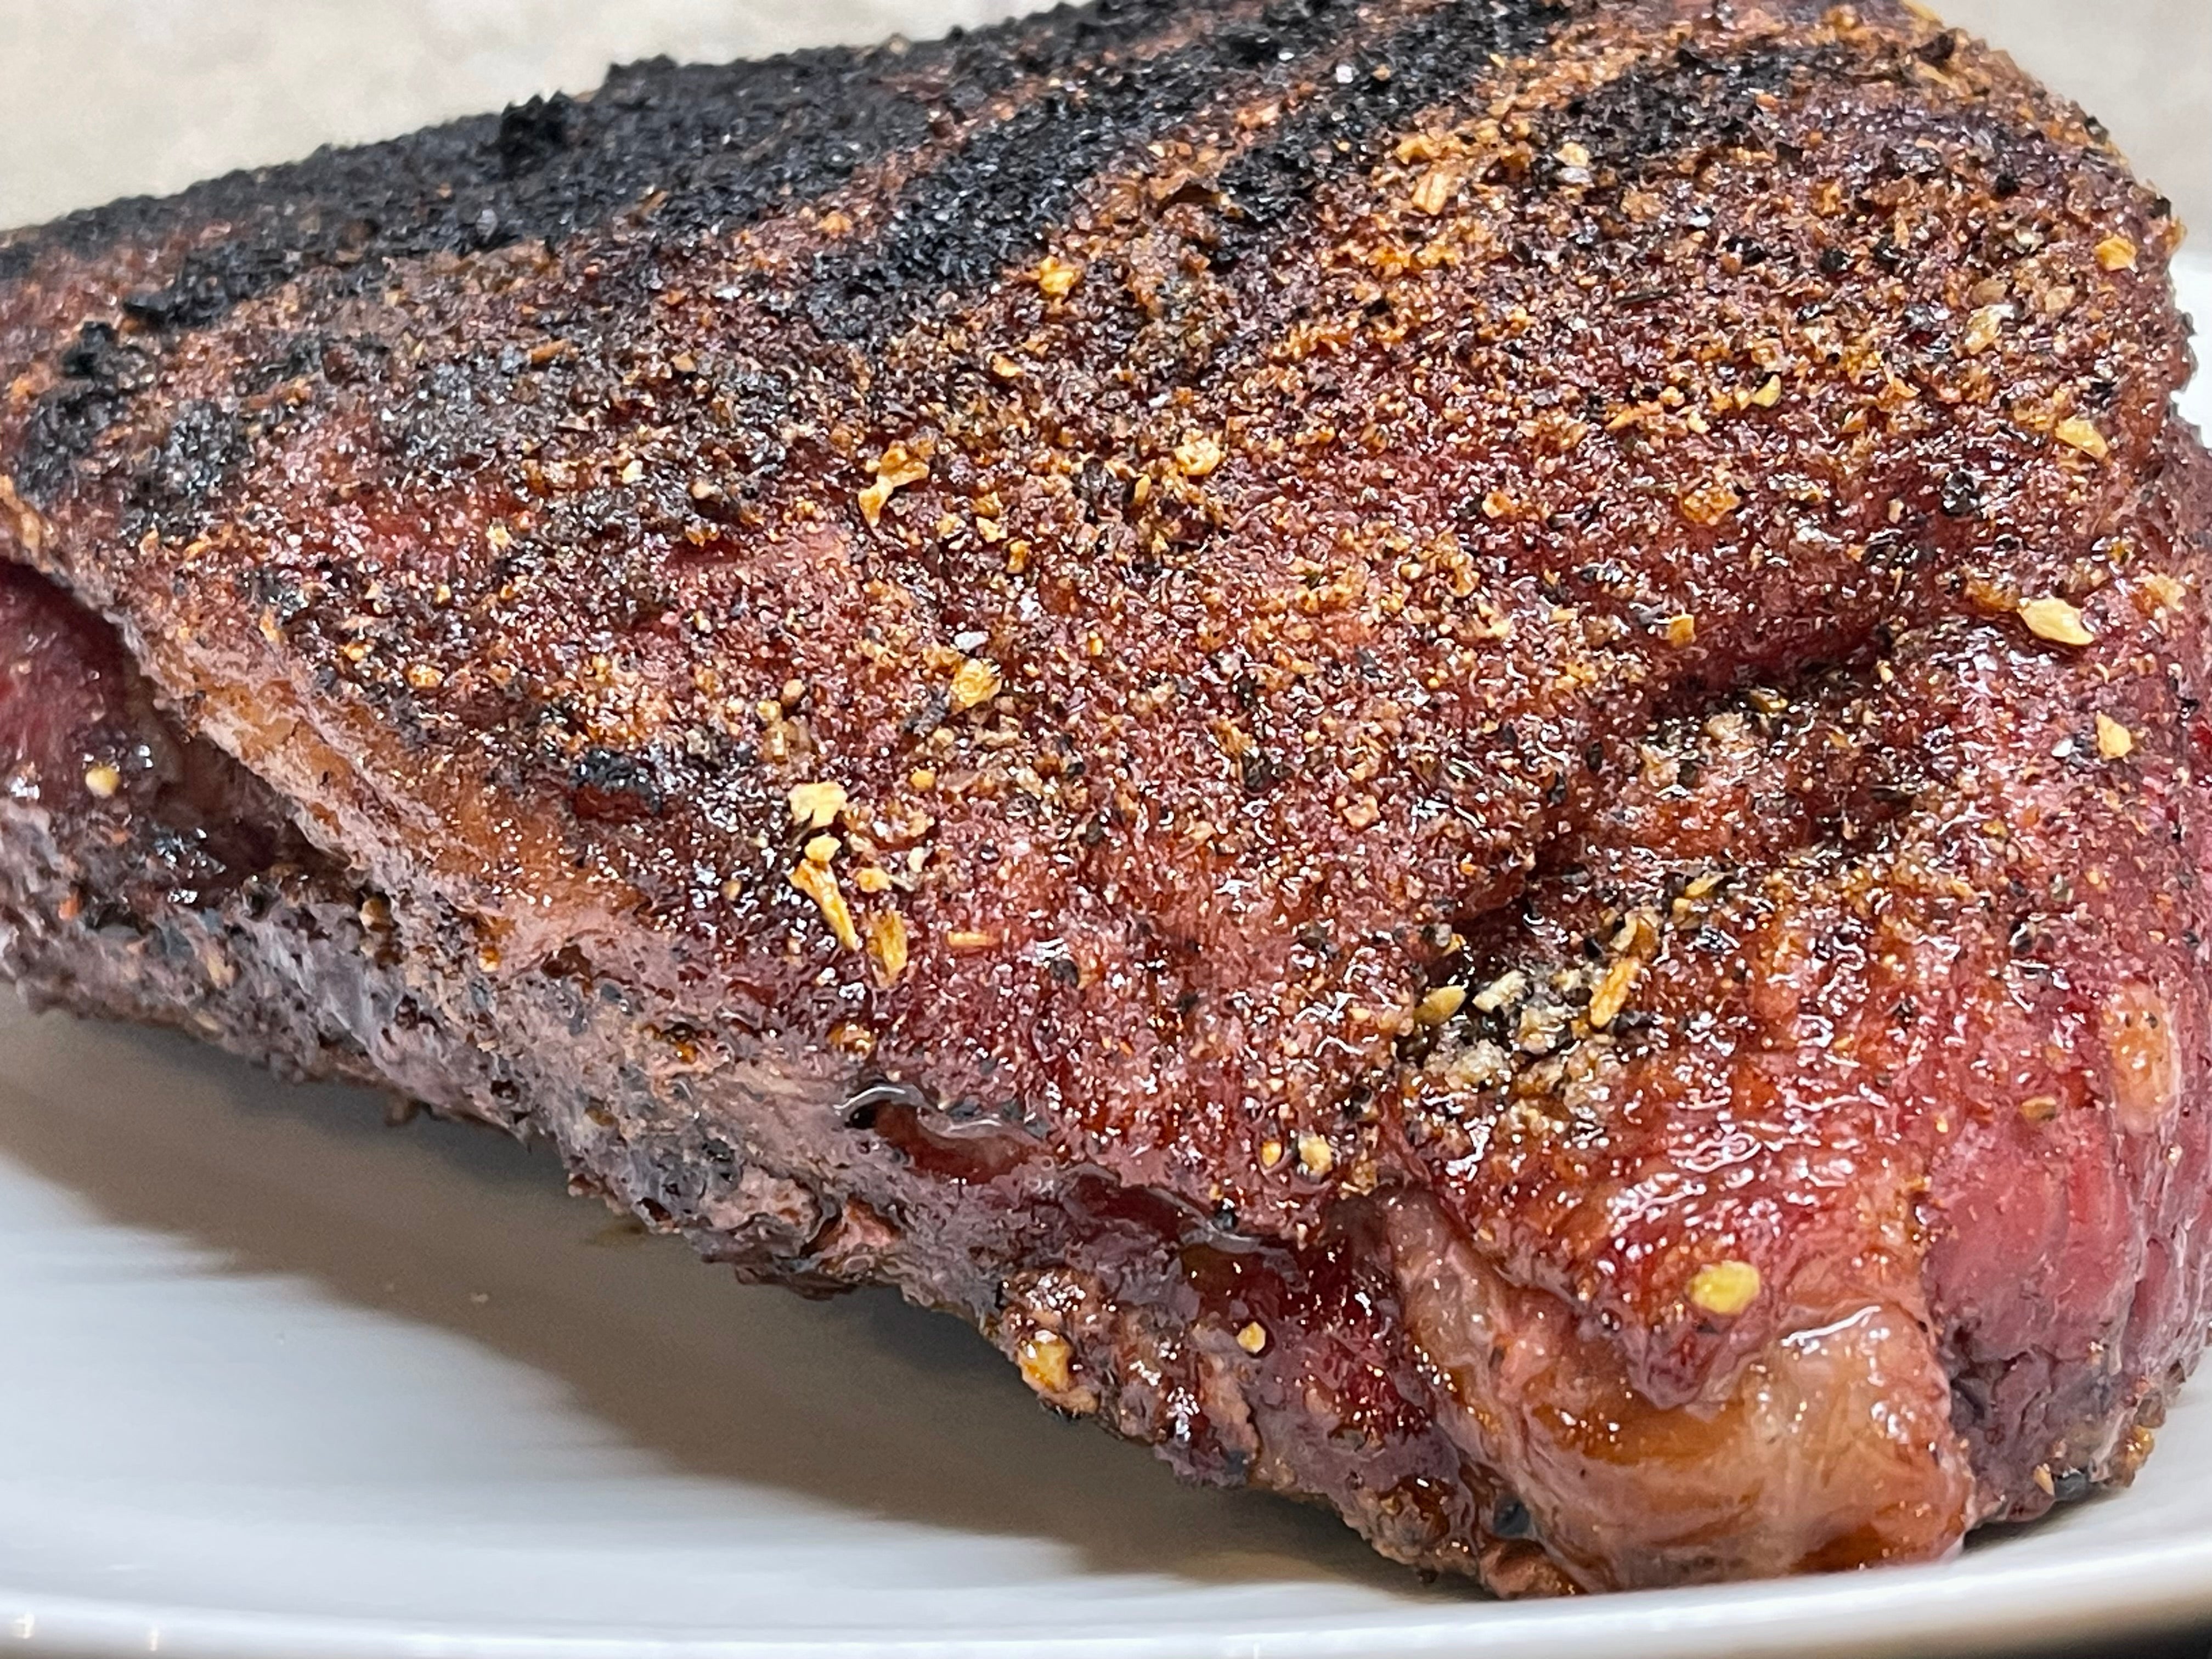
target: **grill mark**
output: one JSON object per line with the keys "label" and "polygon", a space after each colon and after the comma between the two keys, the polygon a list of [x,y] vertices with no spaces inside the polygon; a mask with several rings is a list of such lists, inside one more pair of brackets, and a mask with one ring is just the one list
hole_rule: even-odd
{"label": "grill mark", "polygon": [[[226,191],[245,193],[257,216],[250,232],[198,255],[166,289],[131,302],[143,330],[156,334],[210,326],[238,302],[308,271],[336,268],[340,290],[368,284],[386,260],[532,237],[556,238],[632,203],[657,160],[674,155],[684,168],[655,223],[669,237],[731,224],[837,188],[884,151],[928,141],[933,88],[957,109],[1081,64],[1083,78],[992,125],[909,185],[886,234],[858,261],[848,249],[807,297],[808,318],[825,337],[878,341],[912,321],[915,294],[974,291],[1029,254],[1099,173],[1222,96],[1242,76],[1256,90],[1311,74],[1314,56],[1340,51],[1354,74],[1347,84],[1334,77],[1227,169],[1225,240],[1280,232],[1329,180],[1375,164],[1376,141],[1480,80],[1491,54],[1528,52],[1569,14],[1566,6],[1510,0],[1443,4],[1359,45],[1360,15],[1343,0],[1280,0],[1254,16],[1211,26],[1200,40],[1100,69],[1097,57],[1137,53],[1177,15],[1170,0],[1138,1],[1054,17],[1030,34],[948,41],[915,53],[827,52],[719,70],[644,65],[617,72],[593,101],[540,100],[408,139],[204,185],[173,204],[126,204],[64,223],[58,234],[77,234],[102,216],[208,211]],[[1709,60],[1686,48],[1663,67],[1634,73],[1567,106],[1577,131],[1616,166],[1741,135],[1756,92],[1779,88],[1817,56],[1800,48]],[[104,433],[128,417],[133,392],[67,363],[24,432],[19,486],[34,504],[52,506]],[[235,441],[165,473],[152,502],[174,514],[206,500],[243,453]],[[348,183],[370,172],[414,223],[323,217],[328,202],[365,199]],[[459,168],[475,182],[441,204],[432,179]],[[303,214],[285,184],[291,174],[313,186]],[[854,106],[870,112],[857,131],[840,118]],[[391,183],[402,161],[416,183]]]}
{"label": "grill mark", "polygon": [[121,241],[152,246],[184,226],[233,221],[238,233],[190,255],[174,281],[131,302],[142,324],[167,331],[208,326],[240,304],[311,270],[371,267],[383,260],[485,251],[522,240],[556,240],[609,221],[654,191],[668,198],[655,222],[675,231],[732,228],[836,189],[867,164],[927,143],[939,104],[998,96],[1027,77],[1065,72],[1169,24],[1178,11],[1172,0],[1105,0],[1100,5],[911,47],[823,48],[723,66],[677,66],[663,58],[613,70],[600,91],[581,100],[558,94],[374,145],[324,151],[301,163],[234,173],[161,201],[135,199],[76,214],[0,249],[12,260],[32,257],[46,245],[86,257]]}
{"label": "grill mark", "polygon": [[749,221],[781,202],[828,191],[881,154],[921,143],[927,135],[927,102],[889,80],[915,67],[879,52],[807,54],[726,69],[679,69],[655,63],[618,70],[589,102],[556,97],[359,149],[326,152],[304,163],[216,179],[167,203],[125,203],[64,222],[53,236],[75,252],[121,241],[154,242],[183,222],[234,221],[238,232],[190,255],[167,285],[125,302],[142,327],[164,333],[205,328],[278,285],[315,271],[356,272],[346,287],[368,288],[384,261],[481,252],[528,239],[555,240],[611,218],[655,189],[670,192],[665,221],[680,228]]}
{"label": "grill mark", "polygon": [[1364,24],[1358,11],[1345,0],[1277,0],[1250,17],[1208,26],[1198,39],[1149,57],[1088,66],[1079,83],[1048,90],[1007,118],[987,126],[908,186],[874,246],[858,261],[832,270],[825,255],[808,307],[811,320],[830,338],[878,340],[910,323],[915,299],[969,293],[1042,252],[1049,228],[1064,220],[1088,185],[1222,98],[1240,79],[1257,87],[1285,84],[1295,64],[1346,42]]}
{"label": "grill mark", "polygon": [[[1606,203],[1627,184],[1662,173],[1690,173],[1716,152],[1740,149],[1796,164],[1802,158],[1759,106],[1761,95],[1820,97],[1840,88],[1881,82],[1910,84],[1911,56],[1890,43],[1871,51],[1840,44],[1792,45],[1762,42],[1726,57],[1682,46],[1669,58],[1644,64],[1561,106],[1534,143],[1538,154],[1523,182],[1529,191],[1549,191],[1563,183],[1558,152],[1571,139],[1588,151],[1596,184],[1586,200]],[[1984,109],[1945,116],[1930,130],[1924,112],[1905,112],[1879,170],[1885,178],[1937,167],[1979,167],[1996,174],[2030,156],[2052,159],[2056,152],[2045,134],[2000,110]],[[1920,144],[1935,132],[1955,146],[1948,161],[1939,163]],[[1993,243],[1984,255],[1995,266],[2017,256],[2008,243]],[[1728,245],[1750,258],[1766,257],[1756,242],[1737,235]],[[1842,270],[1822,264],[1820,275],[1833,280]]]}
{"label": "grill mark", "polygon": [[1850,55],[1839,47],[1761,45],[1729,56],[1712,55],[1685,45],[1662,62],[1642,64],[1562,106],[1550,137],[1538,144],[1539,157],[1529,180],[1541,189],[1558,183],[1557,149],[1570,138],[1581,143],[1591,155],[1593,166],[1631,176],[1692,159],[1720,146],[1771,148],[1759,135],[1759,95],[1786,94],[1801,76],[1809,74],[1826,82],[1844,77]]}
{"label": "grill mark", "polygon": [[[1530,54],[1573,18],[1575,5],[1547,0],[1449,0],[1439,9],[1413,17],[1344,60],[1352,73],[1348,83],[1331,74],[1324,88],[1228,164],[1220,180],[1222,204],[1206,252],[1212,270],[1225,276],[1238,295],[1234,307],[1244,325],[1217,349],[1172,363],[1153,390],[1170,380],[1202,392],[1249,370],[1273,332],[1249,325],[1278,309],[1276,267],[1306,252],[1291,234],[1297,223],[1311,213],[1316,197],[1330,184],[1370,170],[1382,160],[1386,142],[1404,134],[1425,109],[1450,108],[1492,74],[1491,57]],[[1375,70],[1387,64],[1389,78],[1377,81]]]}
{"label": "grill mark", "polygon": [[[1516,181],[1528,195],[1547,194],[1565,185],[1558,149],[1571,138],[1583,144],[1604,184],[1587,199],[1603,200],[1628,179],[1734,144],[1773,149],[1759,137],[1758,94],[1785,93],[1809,77],[1826,82],[1867,79],[1889,72],[1837,46],[1792,46],[1761,43],[1725,57],[1685,46],[1666,58],[1643,64],[1557,106],[1532,141],[1538,158]],[[1450,46],[1438,57],[1439,27],[1417,33],[1413,46],[1424,52],[1429,79],[1388,117],[1354,137],[1330,118],[1342,111],[1317,110],[1296,134],[1286,130],[1266,154],[1256,150],[1237,166],[1241,174],[1261,178],[1257,191],[1246,182],[1231,226],[1249,238],[1279,230],[1329,179],[1376,162],[1372,137],[1397,130],[1426,106],[1446,103],[1461,87],[1449,86]],[[1569,8],[1554,5],[1540,25],[1534,15],[1525,21],[1528,32],[1492,46],[1462,38],[1457,52],[1527,52],[1540,43],[1537,31],[1565,21]],[[1203,366],[1188,381],[1202,389],[1249,369],[1255,348],[1250,343]],[[1322,146],[1321,132],[1352,142],[1354,155],[1334,152],[1327,165],[1309,157]],[[1268,280],[1241,277],[1249,307]],[[1492,6],[1492,22],[1510,24],[1506,6]],[[1288,240],[1277,235],[1267,246],[1288,252]],[[1354,89],[1372,77],[1364,66]],[[1413,84],[1394,69],[1392,83]],[[1395,41],[1376,54],[1387,62]],[[1382,112],[1369,106],[1362,118]]]}
{"label": "grill mark", "polygon": [[1447,0],[1447,3],[1413,19],[1346,61],[1348,82],[1332,74],[1322,93],[1274,127],[1265,141],[1241,155],[1224,170],[1220,185],[1228,204],[1229,241],[1248,243],[1301,216],[1318,192],[1334,180],[1369,169],[1378,161],[1377,139],[1401,131],[1424,109],[1449,104],[1488,72],[1490,54],[1522,55],[1534,49],[1571,17],[1570,7],[1547,0]]}
{"label": "grill mark", "polygon": [[[1200,40],[1148,61],[1091,73],[1081,87],[1048,94],[982,132],[910,186],[886,233],[861,263],[822,276],[810,303],[810,319],[830,337],[878,340],[908,322],[915,297],[974,290],[1043,251],[1046,234],[1106,170],[1222,99],[1225,85],[1244,76],[1255,92],[1285,87],[1318,56],[1342,52],[1356,70],[1349,86],[1330,76],[1301,109],[1230,166],[1222,182],[1233,216],[1248,233],[1266,232],[1288,221],[1328,179],[1374,163],[1373,141],[1430,106],[1447,101],[1481,77],[1490,54],[1529,51],[1570,16],[1569,7],[1547,0],[1451,0],[1396,25],[1368,48],[1355,46],[1367,21],[1344,0],[1277,0],[1250,20],[1218,26]],[[1376,81],[1371,70],[1388,64],[1390,78]]]}
{"label": "grill mark", "polygon": [[[217,325],[238,307],[288,282],[319,275],[338,295],[371,289],[391,261],[483,251],[528,238],[556,240],[636,204],[648,189],[675,187],[662,219],[673,231],[746,220],[791,198],[834,189],[872,157],[927,138],[927,102],[884,78],[915,70],[882,52],[816,53],[720,70],[648,64],[618,71],[589,103],[556,98],[360,149],[325,152],[303,163],[213,180],[167,202],[130,201],[76,216],[7,250],[21,260],[49,246],[89,258],[111,243],[157,246],[188,223],[230,221],[234,233],[189,255],[164,288],[129,297],[124,308],[137,337],[153,346]],[[64,362],[64,380],[46,396],[24,432],[17,470],[27,500],[51,507],[105,434],[129,417],[133,399]]]}
{"label": "grill mark", "polygon": [[[48,251],[89,259],[112,246],[157,246],[194,225],[230,223],[232,233],[186,255],[167,284],[125,301],[131,327],[149,343],[216,326],[237,307],[286,283],[314,276],[330,286],[329,300],[373,290],[391,262],[483,252],[528,239],[555,242],[610,221],[653,191],[665,192],[655,228],[670,239],[741,225],[843,186],[865,166],[929,142],[941,100],[988,100],[1032,78],[1063,73],[1167,25],[1177,13],[1173,0],[1106,0],[1104,4],[913,48],[826,49],[721,67],[677,67],[661,59],[614,70],[599,93],[582,101],[557,95],[361,149],[325,150],[301,163],[231,174],[165,200],[133,199],[76,214],[49,227],[0,240],[0,271],[22,276]],[[63,364],[64,379],[26,428],[18,465],[28,500],[51,507],[103,435],[130,416],[130,397]]]}

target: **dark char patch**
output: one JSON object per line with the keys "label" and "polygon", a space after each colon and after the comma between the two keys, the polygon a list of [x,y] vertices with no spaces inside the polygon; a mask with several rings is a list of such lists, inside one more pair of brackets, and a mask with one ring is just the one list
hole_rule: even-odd
{"label": "dark char patch", "polygon": [[1784,93],[1801,73],[1832,79],[1844,69],[1844,55],[1836,47],[1760,46],[1734,55],[1710,54],[1685,45],[1664,63],[1638,67],[1565,106],[1554,137],[1541,144],[1534,183],[1552,184],[1560,168],[1553,152],[1571,137],[1589,150],[1595,165],[1627,175],[1692,160],[1717,147],[1767,148],[1759,138],[1759,96]]}
{"label": "dark char patch", "polygon": [[103,321],[83,325],[76,339],[60,356],[60,381],[40,397],[30,412],[23,434],[15,481],[27,500],[44,505],[67,483],[75,458],[88,450],[116,419],[130,397],[152,382],[152,362],[147,352],[120,339],[115,327]]}
{"label": "dark char patch", "polygon": [[810,320],[833,338],[878,337],[909,320],[914,302],[974,290],[1039,253],[1049,228],[1064,220],[1085,189],[1109,168],[1134,161],[1144,147],[1239,87],[1282,81],[1360,27],[1358,11],[1346,0],[1278,0],[1249,17],[1210,24],[1178,48],[1121,53],[1025,103],[1009,118],[986,126],[904,191],[883,235],[855,264],[847,252],[824,254],[809,307]]}
{"label": "dark char patch", "polygon": [[1534,0],[1447,0],[1446,3],[1412,19],[1344,60],[1345,76],[1332,70],[1325,92],[1271,131],[1265,142],[1236,159],[1222,178],[1234,241],[1255,240],[1298,216],[1323,185],[1377,164],[1380,140],[1403,131],[1423,109],[1449,104],[1488,71],[1490,54],[1518,55],[1534,49],[1571,15],[1568,6]]}
{"label": "dark char patch", "polygon": [[616,823],[635,823],[659,817],[665,808],[665,799],[653,768],[641,757],[594,746],[583,755],[572,770],[570,799],[573,810],[580,819]]}
{"label": "dark char patch", "polygon": [[163,201],[133,199],[73,216],[0,249],[12,263],[27,263],[46,246],[91,256],[116,243],[155,244],[183,227],[228,221],[237,230],[192,255],[173,282],[130,301],[135,316],[164,331],[206,326],[241,302],[311,270],[363,269],[365,284],[382,260],[478,251],[532,238],[553,241],[609,221],[656,191],[669,198],[656,222],[672,232],[738,224],[839,187],[862,165],[927,141],[939,100],[995,96],[1023,76],[1070,69],[1116,40],[1134,40],[1175,14],[1171,0],[1109,0],[1108,3],[918,46],[816,50],[728,66],[677,66],[662,58],[620,69],[588,100],[553,96],[366,148],[325,149],[301,164],[233,173]]}
{"label": "dark char patch", "polygon": [[901,63],[879,52],[811,53],[726,69],[678,68],[661,62],[618,70],[591,101],[543,100],[362,149],[324,152],[295,167],[236,175],[196,188],[172,204],[124,204],[66,227],[61,234],[90,243],[140,239],[175,219],[234,219],[239,232],[191,255],[168,285],[129,301],[131,313],[149,327],[167,332],[208,326],[240,303],[313,270],[358,270],[365,284],[385,261],[488,250],[526,239],[556,242],[634,207],[655,189],[671,192],[665,219],[678,228],[752,220],[779,203],[826,192],[872,158],[927,137],[926,109],[886,82]]}

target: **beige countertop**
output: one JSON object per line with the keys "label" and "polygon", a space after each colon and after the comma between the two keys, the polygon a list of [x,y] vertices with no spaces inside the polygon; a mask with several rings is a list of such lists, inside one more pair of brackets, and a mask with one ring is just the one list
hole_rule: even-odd
{"label": "beige countertop", "polygon": [[[388,137],[441,118],[497,107],[538,91],[593,86],[609,62],[662,53],[694,60],[722,60],[831,40],[866,40],[901,30],[917,36],[1024,9],[1021,0],[0,0],[0,225],[27,223],[126,193],[169,191],[231,167],[289,159],[323,143]],[[1938,0],[1954,20],[1993,40],[2100,115],[2142,169],[2175,200],[2185,219],[2212,231],[2212,0]]]}

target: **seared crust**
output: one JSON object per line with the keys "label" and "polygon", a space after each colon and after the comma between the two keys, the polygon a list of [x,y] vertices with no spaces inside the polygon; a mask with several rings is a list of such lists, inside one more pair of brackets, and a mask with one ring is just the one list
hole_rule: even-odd
{"label": "seared crust", "polygon": [[[2203,1330],[2207,1021],[2200,763],[2206,463],[2169,408],[2189,362],[2162,270],[2179,231],[2088,124],[1979,47],[1899,9],[1385,3],[1066,12],[955,43],[721,70],[626,70],[600,95],[87,216],[0,243],[0,543],[118,627],[134,666],[22,577],[9,603],[128,696],[15,747],[37,799],[10,809],[15,970],[78,1004],[191,1020],[231,1043],[555,1136],[580,1180],[755,1273],[817,1286],[881,1276],[985,1324],[1048,1398],[1162,1445],[1187,1472],[1326,1497],[1392,1553],[1522,1589],[1647,1582],[1940,1553],[1967,1526],[2119,1476]],[[1583,1523],[1559,1462],[1637,1453],[1497,1439],[1486,1389],[1402,1327],[1416,1196],[1511,1290],[1559,1310],[1660,1420],[1705,1420],[1776,1345],[1876,1304],[1927,1347],[1894,1515],[1841,1519],[1788,1559]],[[155,836],[171,768],[225,780],[193,833],[228,836],[220,902],[179,900]],[[2016,1250],[2052,1264],[2022,1304]]]}

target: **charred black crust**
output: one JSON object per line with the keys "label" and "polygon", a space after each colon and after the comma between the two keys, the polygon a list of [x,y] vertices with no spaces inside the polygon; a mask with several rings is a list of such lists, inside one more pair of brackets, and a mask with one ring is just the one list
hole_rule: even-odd
{"label": "charred black crust", "polygon": [[[1371,40],[1358,8],[1345,0],[1273,0],[1253,15],[1205,29],[1186,46],[1108,58],[981,131],[906,190],[886,232],[857,264],[823,284],[810,313],[826,333],[848,337],[878,335],[943,292],[961,295],[1041,252],[1044,232],[1064,217],[1094,179],[1210,105],[1317,75],[1323,90],[1223,181],[1235,216],[1253,225],[1276,224],[1325,180],[1366,165],[1371,138],[1427,105],[1447,101],[1474,81],[1491,53],[1527,51],[1569,15],[1565,6],[1522,0],[1444,4]],[[1335,70],[1340,62],[1354,71],[1347,82]]]}
{"label": "charred black crust", "polygon": [[[904,182],[879,233],[817,254],[812,285],[789,305],[823,344],[880,343],[945,301],[955,304],[1030,258],[1100,177],[1209,106],[1300,80],[1320,88],[1237,154],[1218,181],[1214,269],[1225,272],[1304,213],[1328,183],[1373,165],[1375,143],[1430,107],[1449,109],[1493,57],[1531,52],[1581,9],[1553,0],[1451,0],[1378,26],[1348,0],[1217,0],[1206,21],[1167,0],[1103,0],[922,46],[818,51],[712,69],[653,61],[617,70],[590,99],[545,98],[392,141],[216,179],[167,201],[127,200],[0,240],[0,281],[26,273],[49,251],[82,258],[221,228],[183,256],[167,281],[124,299],[131,341],[106,320],[88,322],[23,429],[15,477],[26,500],[51,507],[104,435],[127,421],[167,340],[219,324],[237,306],[289,282],[313,281],[324,305],[374,287],[393,262],[591,235],[651,200],[654,243],[668,247],[823,198],[866,167],[973,128]],[[1555,184],[1559,142],[1576,138],[1616,184],[1655,167],[1680,167],[1719,146],[1760,143],[1758,100],[1809,77],[1897,77],[1913,64],[1855,62],[1849,48],[1780,44],[1728,54],[1686,46],[1565,106],[1526,184]],[[133,504],[163,524],[214,492],[244,428],[210,408],[164,449]],[[266,365],[266,375],[347,379],[360,355],[302,337],[291,362]],[[773,431],[789,388],[771,383],[743,402]]]}
{"label": "charred black crust", "polygon": [[1379,137],[1401,131],[1423,109],[1449,106],[1479,78],[1492,56],[1527,53],[1572,15],[1569,6],[1525,0],[1489,0],[1489,3],[1448,4],[1413,17],[1379,40],[1364,42],[1330,71],[1330,94],[1305,105],[1231,165],[1220,181],[1231,223],[1248,234],[1277,228],[1301,211],[1329,181],[1366,169],[1376,158],[1374,147]]}
{"label": "charred black crust", "polygon": [[743,223],[780,203],[822,194],[874,157],[920,143],[927,134],[927,101],[905,85],[951,49],[901,58],[885,51],[813,52],[712,70],[652,62],[617,70],[589,101],[545,100],[360,149],[325,150],[301,164],[231,174],[165,201],[131,200],[76,216],[14,245],[19,261],[51,245],[82,256],[119,243],[154,244],[202,223],[229,223],[230,233],[195,250],[169,283],[128,300],[130,314],[156,332],[207,327],[240,303],[316,270],[352,271],[365,288],[386,260],[478,252],[531,238],[556,242],[635,208],[653,191],[669,192],[667,223],[696,227]]}
{"label": "charred black crust", "polygon": [[48,500],[67,483],[71,465],[121,415],[131,396],[151,384],[153,363],[149,353],[121,340],[112,324],[94,320],[82,325],[76,340],[60,356],[60,383],[42,396],[32,410],[22,439],[17,485],[31,500]]}
{"label": "charred black crust", "polygon": [[[1761,140],[1759,101],[1762,95],[1784,94],[1800,76],[1832,76],[1844,71],[1851,58],[1844,48],[1766,45],[1728,55],[1685,45],[1666,59],[1633,70],[1565,106],[1559,138],[1573,137],[1591,153],[1593,163],[1632,176],[1656,163],[1684,168],[1716,148],[1737,145],[1770,150]],[[1541,166],[1557,173],[1552,143]]]}
{"label": "charred black crust", "polygon": [[85,258],[119,244],[151,246],[209,224],[228,224],[228,233],[193,251],[173,281],[127,301],[130,314],[158,332],[205,327],[242,302],[316,270],[352,270],[365,289],[383,261],[482,252],[528,239],[555,242],[606,223],[653,196],[663,198],[656,222],[666,234],[732,228],[834,190],[869,162],[921,145],[953,110],[1000,95],[1021,78],[1069,72],[1119,41],[1133,41],[1176,15],[1168,0],[1103,0],[1103,3],[917,46],[822,49],[724,66],[680,66],[659,58],[617,69],[588,100],[556,95],[366,147],[325,149],[301,163],[235,173],[164,200],[134,198],[77,214],[0,244],[0,272],[25,270],[48,248]]}
{"label": "charred black crust", "polygon": [[[1249,11],[1233,0],[1211,8],[1235,18],[1191,28],[1189,9],[1164,0],[1105,0],[920,46],[822,50],[713,69],[652,61],[617,70],[589,100],[553,96],[362,149],[330,149],[295,165],[233,173],[167,200],[130,199],[0,241],[0,271],[27,270],[49,249],[83,258],[118,245],[154,246],[212,224],[228,228],[185,254],[167,283],[126,296],[122,309],[137,333],[159,340],[216,326],[238,306],[292,282],[313,279],[329,301],[373,289],[391,263],[586,235],[652,201],[655,238],[665,245],[741,226],[836,191],[861,169],[975,120],[1018,86],[1040,89],[979,127],[903,187],[884,231],[856,250],[826,255],[804,313],[826,339],[884,339],[945,295],[963,296],[1029,258],[1101,173],[1136,158],[1143,145],[1224,95],[1320,70],[1324,91],[1238,165],[1224,185],[1233,220],[1250,230],[1278,225],[1326,180],[1366,163],[1374,135],[1471,83],[1492,53],[1528,50],[1569,15],[1566,7],[1524,0],[1443,4],[1370,41],[1359,9],[1344,0],[1276,0]],[[47,505],[65,490],[75,466],[127,412],[128,386],[69,366],[25,434],[17,480],[27,498]]]}
{"label": "charred black crust", "polygon": [[831,337],[876,337],[901,325],[913,303],[970,289],[1040,248],[1040,234],[1064,214],[1091,176],[1190,112],[1219,90],[1220,43],[1208,38],[1192,46],[1120,62],[1109,59],[985,128],[913,183],[901,198],[884,234],[854,264],[829,276],[811,298],[809,319]]}
{"label": "charred black crust", "polygon": [[608,822],[635,822],[659,816],[665,806],[664,795],[653,768],[639,757],[595,746],[586,750],[575,764],[572,776],[571,806],[579,817]]}

